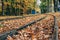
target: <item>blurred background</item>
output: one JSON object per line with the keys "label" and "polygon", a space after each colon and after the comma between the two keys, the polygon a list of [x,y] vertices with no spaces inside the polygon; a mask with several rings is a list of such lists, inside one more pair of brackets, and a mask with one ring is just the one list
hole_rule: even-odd
{"label": "blurred background", "polygon": [[44,13],[53,12],[57,12],[58,11],[59,13],[60,9],[60,0],[0,0],[0,16],[3,16],[1,15],[6,16],[4,15],[8,16],[12,16],[10,15],[17,16],[28,14],[35,14],[40,13],[40,14]]}

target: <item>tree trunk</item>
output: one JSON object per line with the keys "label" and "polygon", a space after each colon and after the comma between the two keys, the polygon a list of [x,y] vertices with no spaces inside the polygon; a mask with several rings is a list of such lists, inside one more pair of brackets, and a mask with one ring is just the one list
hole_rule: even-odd
{"label": "tree trunk", "polygon": [[58,0],[54,0],[54,11],[57,12],[58,10]]}
{"label": "tree trunk", "polygon": [[2,15],[4,15],[4,10],[3,12],[4,8],[3,0],[1,0],[2,2]]}

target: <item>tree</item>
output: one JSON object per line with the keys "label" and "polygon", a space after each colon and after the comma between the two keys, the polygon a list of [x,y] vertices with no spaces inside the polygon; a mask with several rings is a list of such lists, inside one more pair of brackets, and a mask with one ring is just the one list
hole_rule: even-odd
{"label": "tree", "polygon": [[57,12],[58,10],[58,0],[53,0],[54,2],[54,11]]}
{"label": "tree", "polygon": [[[24,14],[27,13],[27,11],[28,9],[34,9],[35,8],[35,4],[36,2],[35,2],[36,0],[2,0],[3,2],[2,2],[2,10],[4,10],[3,12],[4,12],[5,15],[6,12],[10,12],[8,13],[9,15],[14,15],[15,14],[15,15],[20,15],[20,13],[24,13]],[[21,12],[21,10],[24,10]],[[9,10],[6,9],[8,8]],[[9,6],[7,6],[8,4]],[[4,7],[4,9],[3,8]],[[10,10],[10,11],[9,11]],[[3,14],[3,13],[2,13]],[[9,13],[10,13],[10,14]]]}
{"label": "tree", "polygon": [[40,5],[41,13],[46,13],[47,9],[47,7],[46,0],[42,0]]}
{"label": "tree", "polygon": [[4,7],[3,0],[1,0],[2,2],[2,15],[4,15]]}

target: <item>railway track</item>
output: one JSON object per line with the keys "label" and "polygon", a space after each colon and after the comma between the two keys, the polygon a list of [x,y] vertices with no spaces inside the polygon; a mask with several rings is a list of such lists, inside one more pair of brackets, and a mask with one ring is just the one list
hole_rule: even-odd
{"label": "railway track", "polygon": [[[16,29],[32,21],[35,21],[36,19],[45,17],[45,15],[37,15],[39,16],[28,17],[21,19],[10,20],[6,21],[0,22],[0,25],[4,25],[0,28],[0,34],[7,31],[8,30],[8,31],[14,29]],[[35,18],[34,19],[34,17],[35,17]],[[7,28],[8,28],[9,29],[7,29]]]}
{"label": "railway track", "polygon": [[[57,27],[56,29],[58,33],[57,32],[58,38],[58,40],[60,40],[60,13],[56,13],[55,16],[57,21],[57,25],[58,29]],[[57,36],[56,37],[57,39]]]}
{"label": "railway track", "polygon": [[[57,23],[57,19],[55,15],[52,15],[54,17],[54,28],[53,28],[53,35],[52,35],[52,40],[58,40],[58,23]],[[51,14],[50,14],[51,15]]]}
{"label": "railway track", "polygon": [[33,21],[23,26],[18,29],[12,30],[3,34],[0,34],[0,40],[4,40],[8,35],[12,35],[16,33],[17,30],[22,29],[28,26],[29,25],[30,25],[36,22],[37,21],[44,19],[45,17],[38,19],[35,21]]}
{"label": "railway track", "polygon": [[[13,36],[13,35],[17,35],[19,33],[16,31],[21,30],[22,30],[33,24],[34,26],[35,23],[45,19],[45,18],[49,16],[44,16],[46,17],[40,18],[27,24],[17,29],[13,30],[10,31],[3,34],[0,34],[0,40],[6,40],[8,36],[8,35]],[[56,17],[52,15],[50,16],[53,16],[54,20],[54,23],[52,29],[53,34],[51,36],[49,40],[58,40],[58,32],[57,31],[58,29],[56,23],[57,25],[56,18]]]}

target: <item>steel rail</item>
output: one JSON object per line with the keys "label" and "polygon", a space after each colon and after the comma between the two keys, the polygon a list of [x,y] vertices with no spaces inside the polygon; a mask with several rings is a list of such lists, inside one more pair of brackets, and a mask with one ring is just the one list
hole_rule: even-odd
{"label": "steel rail", "polygon": [[[10,31],[3,34],[0,34],[0,40],[6,40],[6,39],[8,35],[13,36],[13,34],[18,34],[17,30],[18,32],[18,30],[22,30],[32,24],[36,23],[36,22],[41,20],[47,17],[48,16],[41,18],[31,22],[25,25],[20,27],[20,28],[13,30]],[[53,16],[54,20],[54,24],[52,29],[53,33],[52,35],[52,39],[49,40],[58,40],[58,30],[57,21],[55,16],[50,14],[46,14],[49,15]]]}
{"label": "steel rail", "polygon": [[51,14],[47,14],[45,15],[49,15],[53,16],[54,20],[54,24],[52,30],[53,34],[52,35],[52,39],[49,40],[58,40],[58,27],[57,20],[56,16],[55,16]]}
{"label": "steel rail", "polygon": [[53,33],[52,40],[58,40],[58,29],[57,20],[55,16],[54,17],[54,28]]}
{"label": "steel rail", "polygon": [[38,19],[29,23],[25,25],[20,27],[20,28],[13,30],[10,31],[3,34],[0,34],[0,40],[6,40],[6,39],[8,35],[13,36],[13,34],[18,34],[17,30],[18,32],[18,30],[22,30],[32,24],[37,23],[35,22],[40,21],[46,18],[48,16],[44,16],[46,17],[40,18]]}

